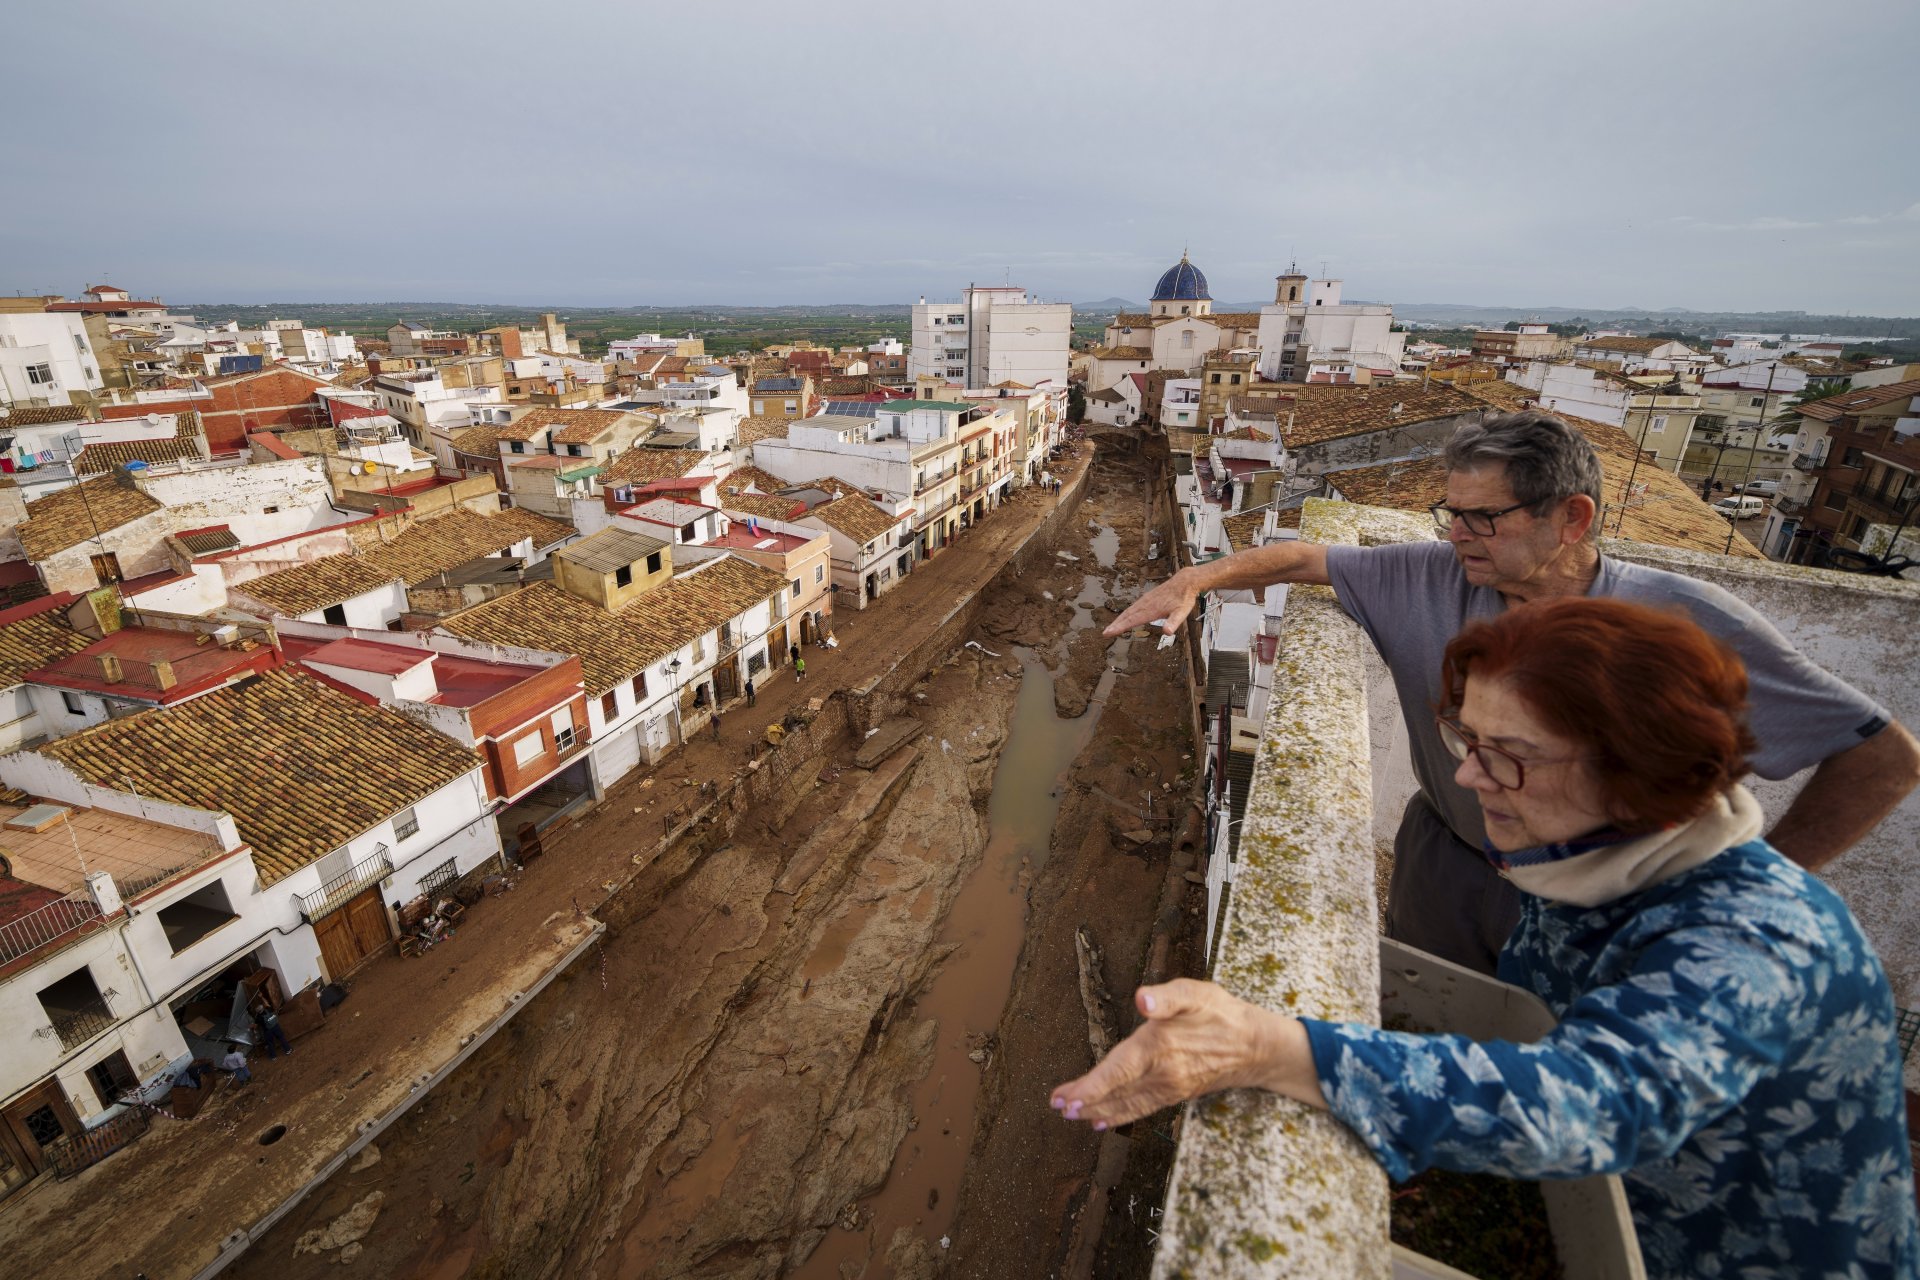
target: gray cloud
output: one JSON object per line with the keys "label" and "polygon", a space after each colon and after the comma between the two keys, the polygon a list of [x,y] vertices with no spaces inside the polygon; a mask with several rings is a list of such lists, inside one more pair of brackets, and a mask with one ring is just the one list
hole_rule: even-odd
{"label": "gray cloud", "polygon": [[8,8],[9,62],[0,97],[16,124],[0,141],[11,197],[0,210],[0,288],[73,292],[96,276],[175,300],[461,300],[569,304],[903,301],[1007,279],[1053,298],[1140,297],[1186,246],[1222,301],[1258,301],[1290,258],[1344,277],[1350,295],[1404,301],[1911,312],[1920,293],[1920,173],[1898,148],[1920,96],[1906,63],[1920,42],[1920,7],[1902,0],[1855,0],[1821,11],[1820,30],[1844,35],[1844,59],[1807,41],[1805,7],[1769,0],[1729,7],[1616,2],[1579,8],[1488,0],[1473,12],[1399,0],[1363,7],[1107,1],[1097,6],[982,0],[960,6],[750,3],[672,8],[586,1],[540,8],[489,0],[398,7],[344,0],[317,12],[268,5],[197,10],[21,0]]}

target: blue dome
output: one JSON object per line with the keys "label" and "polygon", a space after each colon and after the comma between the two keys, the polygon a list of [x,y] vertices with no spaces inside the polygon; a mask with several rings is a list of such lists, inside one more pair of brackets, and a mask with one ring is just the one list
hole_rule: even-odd
{"label": "blue dome", "polygon": [[1182,261],[1161,275],[1150,301],[1189,300],[1211,300],[1205,275],[1183,255]]}

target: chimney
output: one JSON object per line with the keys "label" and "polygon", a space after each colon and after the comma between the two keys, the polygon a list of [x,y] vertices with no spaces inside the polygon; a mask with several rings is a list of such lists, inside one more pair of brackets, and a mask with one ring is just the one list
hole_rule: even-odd
{"label": "chimney", "polygon": [[122,682],[124,677],[120,660],[116,655],[109,653],[95,655],[103,681],[112,684]]}
{"label": "chimney", "polygon": [[123,905],[122,899],[110,873],[103,871],[95,871],[86,875],[85,882],[89,895],[103,916],[110,916],[119,911]]}
{"label": "chimney", "polygon": [[151,665],[157,686],[163,692],[175,687],[177,680],[171,662],[160,659]]}

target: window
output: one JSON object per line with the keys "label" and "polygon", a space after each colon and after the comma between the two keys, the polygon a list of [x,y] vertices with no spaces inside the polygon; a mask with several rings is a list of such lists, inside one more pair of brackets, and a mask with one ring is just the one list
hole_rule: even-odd
{"label": "window", "polygon": [[78,717],[85,715],[85,707],[80,697],[75,693],[68,691],[63,691],[62,696],[63,703],[68,714]]}
{"label": "window", "polygon": [[1855,541],[1861,540],[1865,535],[1870,527],[1870,521],[1862,515],[1854,518],[1847,536]]}
{"label": "window", "polygon": [[202,886],[190,894],[159,909],[156,914],[172,952],[178,954],[231,921],[237,918],[223,883],[217,879]]}
{"label": "window", "polygon": [[268,505],[263,508],[263,514],[274,514],[279,513],[280,509],[279,505]]}
{"label": "window", "polygon": [[550,725],[554,733],[556,750],[563,753],[572,749],[576,741],[576,733],[570,708],[563,708],[554,712],[550,717]]}
{"label": "window", "polygon": [[791,581],[791,595],[795,598],[799,597],[802,590],[802,579],[796,578]]}
{"label": "window", "polygon": [[1763,406],[1765,402],[1765,396],[1751,396],[1748,401],[1748,406],[1752,408],[1759,408]]}
{"label": "window", "polygon": [[622,587],[630,585],[633,579],[632,569],[631,565],[624,565],[617,568],[614,575],[616,586]]}
{"label": "window", "polygon": [[1221,384],[1222,380],[1222,375],[1218,373],[1211,374],[1211,383],[1215,385]]}
{"label": "window", "polygon": [[329,624],[343,626],[347,624],[346,615],[343,603],[326,607],[323,611],[323,621]]}
{"label": "window", "polygon": [[1837,511],[1844,510],[1846,503],[1846,496],[1842,491],[1829,487],[1822,504],[1825,509]]}
{"label": "window", "polygon": [[525,443],[517,440],[510,442],[510,452],[517,454],[525,454]]}
{"label": "window", "polygon": [[609,690],[600,698],[600,707],[603,721],[610,723],[617,718],[618,713],[617,704],[617,691]]}
{"label": "window", "polygon": [[789,414],[797,413],[798,409],[798,401],[793,399],[789,399],[784,402],[785,412]]}
{"label": "window", "polygon": [[659,552],[649,553],[646,561],[647,567],[647,572],[650,574],[658,573],[661,569],[662,565],[662,558]]}
{"label": "window", "polygon": [[137,1091],[140,1083],[123,1051],[116,1051],[89,1068],[87,1074],[97,1097],[103,1106],[113,1106],[123,1097]]}
{"label": "window", "polygon": [[760,416],[765,414],[765,402],[762,400],[754,400],[752,403],[752,411],[755,416]]}
{"label": "window", "polygon": [[50,365],[44,363],[26,366],[25,370],[29,384],[40,385],[45,385],[53,383],[53,377]]}
{"label": "window", "polygon": [[1194,332],[1190,330],[1182,331],[1181,340],[1181,345],[1182,349],[1191,349],[1193,345]]}
{"label": "window", "polygon": [[824,580],[825,572],[825,565],[816,565],[814,569],[814,580],[817,585]]}
{"label": "window", "polygon": [[1865,460],[1864,455],[1859,448],[1849,447],[1844,450],[1841,462],[1841,467],[1856,469],[1863,467]]}
{"label": "window", "polygon": [[419,833],[420,827],[416,811],[413,807],[409,807],[396,816],[394,823],[396,839],[400,843]]}
{"label": "window", "polygon": [[634,676],[631,685],[632,694],[636,703],[643,701],[647,694],[647,685],[645,672],[641,671]]}
{"label": "window", "polygon": [[525,734],[513,743],[514,760],[517,767],[524,768],[544,755],[546,751],[542,734],[537,730]]}

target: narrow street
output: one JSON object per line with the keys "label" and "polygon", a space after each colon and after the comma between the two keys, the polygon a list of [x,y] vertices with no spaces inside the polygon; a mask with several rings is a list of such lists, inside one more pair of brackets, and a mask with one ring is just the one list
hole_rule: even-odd
{"label": "narrow street", "polygon": [[[994,586],[974,639],[906,693],[906,712],[918,722],[904,747],[869,771],[851,765],[859,742],[843,742],[790,787],[778,809],[691,833],[655,859],[607,905],[604,949],[576,965],[383,1136],[372,1155],[318,1189],[226,1273],[286,1280],[355,1270],[389,1277],[1056,1275],[1101,1147],[1046,1111],[1046,1090],[1091,1060],[1075,933],[1083,928],[1103,954],[1108,1000],[1096,1020],[1126,1019],[1165,876],[1171,821],[1192,769],[1176,650],[1098,637],[1114,599],[1136,591],[1144,553],[1145,475],[1139,463],[1103,458],[1046,563]],[[658,813],[683,776],[741,767],[748,734],[779,718],[786,700],[820,695],[852,677],[865,629],[901,616],[882,608],[837,619],[841,650],[810,660],[806,683],[775,677],[753,714],[729,713],[719,741],[696,740],[646,786],[623,787],[542,860],[554,865],[658,835]],[[923,596],[899,602],[936,622],[954,607],[914,575]],[[928,567],[993,550],[965,542]]]}

